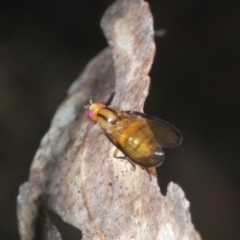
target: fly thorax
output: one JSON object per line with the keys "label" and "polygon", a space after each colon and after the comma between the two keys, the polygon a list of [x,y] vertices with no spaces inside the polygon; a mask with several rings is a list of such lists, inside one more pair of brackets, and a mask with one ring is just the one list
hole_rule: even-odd
{"label": "fly thorax", "polygon": [[110,108],[105,107],[98,112],[98,116],[97,120],[100,126],[105,129],[108,130],[108,128],[112,128],[110,127],[119,123],[121,119],[121,115],[120,111]]}

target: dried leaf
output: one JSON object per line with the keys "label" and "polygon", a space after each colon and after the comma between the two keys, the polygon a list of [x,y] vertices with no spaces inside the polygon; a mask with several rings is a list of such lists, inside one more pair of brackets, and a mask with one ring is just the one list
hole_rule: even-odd
{"label": "dried leaf", "polygon": [[149,74],[155,51],[153,24],[152,16],[147,3],[141,0],[117,0],[104,14],[101,25],[111,48],[106,49],[90,62],[85,70],[69,89],[67,98],[61,105],[53,119],[50,129],[42,140],[31,167],[29,181],[22,186],[18,198],[18,220],[21,239],[28,240],[33,239],[35,235],[34,225],[37,219],[40,206],[47,208],[58,214],[65,221],[82,231],[83,239],[200,239],[199,234],[194,230],[189,212],[189,205],[180,187],[172,183],[168,187],[167,197],[162,196],[155,176],[151,182],[146,171],[137,166],[135,172],[129,161],[112,158],[114,147],[106,138],[98,125],[91,122],[87,119],[83,105],[87,103],[91,95],[97,100],[107,101],[115,91],[112,105],[118,106],[126,110],[130,109],[141,111],[149,88]]}

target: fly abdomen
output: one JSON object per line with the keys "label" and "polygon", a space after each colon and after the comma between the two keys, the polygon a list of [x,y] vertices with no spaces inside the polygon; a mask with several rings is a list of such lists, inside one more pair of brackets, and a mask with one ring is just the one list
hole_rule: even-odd
{"label": "fly abdomen", "polygon": [[125,150],[128,155],[135,159],[145,157],[152,155],[155,149],[155,143],[154,145],[155,140],[152,132],[148,125],[144,124],[139,124],[135,121],[127,127],[120,137],[119,142],[122,147],[124,147]]}

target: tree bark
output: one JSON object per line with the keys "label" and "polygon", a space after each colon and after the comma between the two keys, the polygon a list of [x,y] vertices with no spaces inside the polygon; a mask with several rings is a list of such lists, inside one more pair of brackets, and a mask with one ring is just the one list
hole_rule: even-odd
{"label": "tree bark", "polygon": [[[131,164],[126,160],[113,158],[114,147],[105,136],[99,126],[88,119],[83,106],[88,103],[91,96],[95,100],[108,101],[114,93],[114,96],[110,104],[126,110],[142,111],[145,99],[148,93],[150,79],[148,75],[152,64],[155,52],[153,21],[148,4],[142,0],[118,0],[110,6],[102,18],[101,25],[110,47],[104,50],[89,63],[83,72],[70,88],[66,98],[58,109],[53,119],[49,130],[43,138],[31,166],[29,180],[20,187],[17,203],[19,232],[22,240],[30,240],[36,238],[36,223],[41,212],[39,209],[49,209],[57,214],[66,222],[74,226],[82,231],[82,239],[137,239],[142,240],[151,239],[200,239],[200,236],[194,228],[189,211],[189,203],[185,198],[184,193],[178,185],[170,183],[168,187],[166,196],[161,195],[157,180],[155,169],[151,169],[152,180],[150,180],[148,173],[139,166],[134,170]],[[44,228],[46,239],[61,239],[60,234],[46,216]]]}

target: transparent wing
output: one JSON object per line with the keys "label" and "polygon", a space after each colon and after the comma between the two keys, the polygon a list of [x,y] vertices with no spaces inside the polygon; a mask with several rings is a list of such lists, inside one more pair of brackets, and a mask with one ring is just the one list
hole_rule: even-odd
{"label": "transparent wing", "polygon": [[181,144],[182,140],[182,135],[181,133],[176,127],[165,121],[148,115],[139,112],[129,111],[124,112],[127,113],[136,118],[142,118],[142,120],[145,120],[147,124],[153,132],[155,139],[159,146],[159,148],[172,148],[177,146]]}

